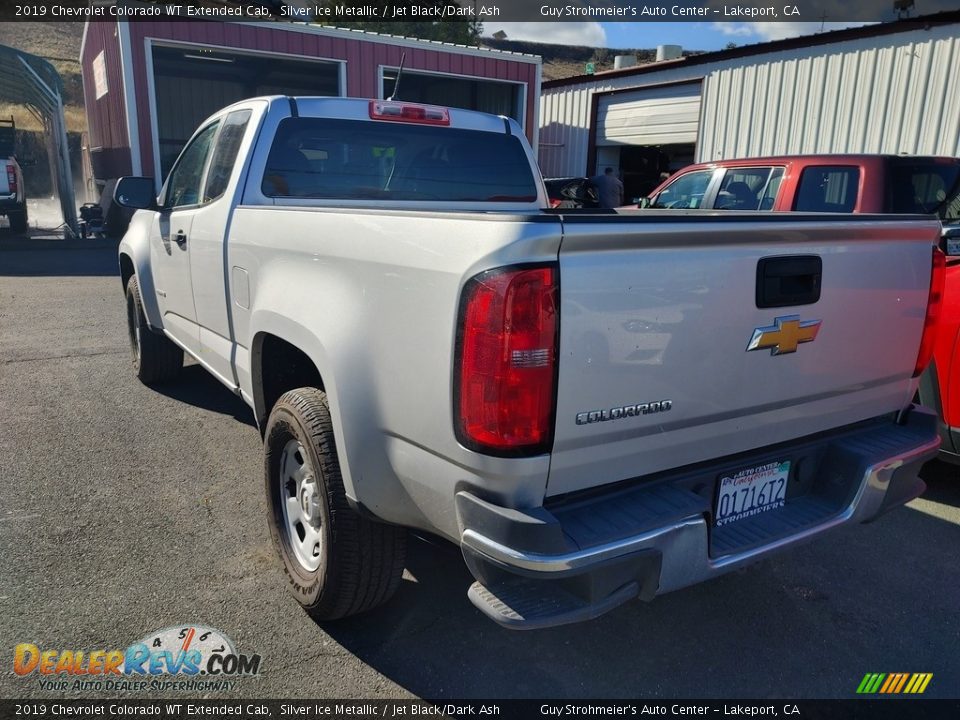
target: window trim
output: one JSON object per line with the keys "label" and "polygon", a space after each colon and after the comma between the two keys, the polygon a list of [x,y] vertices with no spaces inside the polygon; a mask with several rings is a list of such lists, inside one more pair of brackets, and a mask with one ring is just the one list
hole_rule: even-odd
{"label": "window trim", "polygon": [[199,197],[205,197],[212,162],[222,134],[229,118],[240,113],[248,113],[243,129],[226,183],[223,190],[217,197],[202,201],[197,206],[205,206],[214,204],[224,197],[232,179],[233,174],[236,170],[241,148],[253,115],[253,108],[236,108],[217,118],[220,123],[213,142],[213,149],[207,161],[202,180]]}
{"label": "window trim", "polygon": [[165,212],[171,212],[197,208],[212,204],[215,200],[208,202],[199,202],[186,205],[173,206],[167,205],[167,198],[170,182],[180,165],[186,152],[203,132],[212,127],[216,127],[201,173],[198,190],[199,199],[206,183],[209,166],[223,123],[224,116],[220,115],[200,127],[187,142],[174,164],[162,188],[158,201],[159,209]]}

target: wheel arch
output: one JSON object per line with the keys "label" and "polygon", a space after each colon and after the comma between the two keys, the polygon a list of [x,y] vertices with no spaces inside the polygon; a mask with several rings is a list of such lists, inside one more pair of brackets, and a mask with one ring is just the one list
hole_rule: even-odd
{"label": "wheel arch", "polygon": [[141,211],[135,214],[127,232],[119,244],[118,253],[118,261],[123,292],[125,293],[131,277],[136,275],[141,293],[141,300],[148,326],[155,331],[163,328],[162,315],[159,308],[152,271],[150,264],[149,237],[152,215]]}
{"label": "wheel arch", "polygon": [[298,342],[289,340],[282,334],[262,329],[254,335],[251,347],[251,386],[256,419],[262,434],[265,429],[267,419],[275,403],[285,392],[300,387],[314,387],[325,391],[324,379],[317,364],[308,351],[304,350]]}

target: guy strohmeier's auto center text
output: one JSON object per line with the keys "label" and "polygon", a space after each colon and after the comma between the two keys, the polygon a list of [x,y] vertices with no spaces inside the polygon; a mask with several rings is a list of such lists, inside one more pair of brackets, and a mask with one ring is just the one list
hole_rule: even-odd
{"label": "guy strohmeier's auto center text", "polygon": [[556,6],[545,4],[540,6],[540,13],[544,18],[555,19],[570,19],[583,18],[613,20],[639,20],[670,17],[675,18],[762,18],[774,20],[784,17],[792,18],[801,16],[800,9],[794,4],[762,6],[731,4],[717,7],[682,5],[647,5],[602,7],[571,5]]}

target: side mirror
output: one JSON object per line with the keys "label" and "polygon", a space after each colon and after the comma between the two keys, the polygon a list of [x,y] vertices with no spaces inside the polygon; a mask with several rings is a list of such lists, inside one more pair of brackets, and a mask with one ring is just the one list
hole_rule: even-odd
{"label": "side mirror", "polygon": [[653,202],[650,197],[643,197],[639,199],[637,204],[639,209],[649,208]]}
{"label": "side mirror", "polygon": [[941,236],[941,248],[947,257],[960,257],[960,225],[951,225],[943,228]]}
{"label": "side mirror", "polygon": [[133,177],[121,177],[115,186],[113,198],[116,203],[123,207],[135,209],[155,209],[157,205],[153,178]]}

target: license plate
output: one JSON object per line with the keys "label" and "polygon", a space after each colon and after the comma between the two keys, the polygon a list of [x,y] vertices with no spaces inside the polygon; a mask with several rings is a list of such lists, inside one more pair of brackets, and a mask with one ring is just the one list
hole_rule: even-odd
{"label": "license plate", "polygon": [[745,469],[729,475],[721,476],[715,512],[715,526],[721,526],[783,506],[790,467],[789,461],[767,463],[761,466]]}

